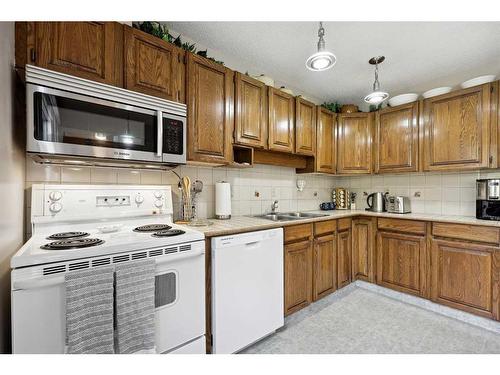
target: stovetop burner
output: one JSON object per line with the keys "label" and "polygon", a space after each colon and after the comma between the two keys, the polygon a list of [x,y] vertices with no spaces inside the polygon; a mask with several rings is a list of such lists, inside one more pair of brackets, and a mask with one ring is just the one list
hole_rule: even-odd
{"label": "stovetop burner", "polygon": [[104,241],[100,239],[96,238],[74,238],[70,239],[52,242],[45,245],[41,246],[42,249],[49,250],[61,250],[76,249],[90,247],[100,245],[104,243]]}
{"label": "stovetop burner", "polygon": [[47,239],[52,240],[61,240],[73,238],[80,238],[89,236],[89,233],[85,232],[76,231],[72,231],[70,232],[66,232],[56,233],[51,235],[47,237]]}
{"label": "stovetop burner", "polygon": [[145,225],[137,227],[133,230],[136,232],[156,232],[160,231],[167,230],[171,229],[171,226],[164,224],[148,224],[150,225]]}
{"label": "stovetop burner", "polygon": [[154,237],[167,237],[181,235],[185,233],[185,231],[178,229],[169,229],[167,230],[161,230],[151,235]]}

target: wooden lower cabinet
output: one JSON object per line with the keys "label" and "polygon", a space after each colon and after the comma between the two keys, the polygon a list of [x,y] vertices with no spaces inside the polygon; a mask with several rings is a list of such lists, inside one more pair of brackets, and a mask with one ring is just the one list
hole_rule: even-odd
{"label": "wooden lower cabinet", "polygon": [[351,256],[352,258],[351,229],[342,231],[337,234],[337,285],[339,289],[347,285],[352,282],[351,273]]}
{"label": "wooden lower cabinet", "polygon": [[310,239],[299,242],[285,245],[284,250],[284,273],[285,294],[284,299],[285,315],[295,312],[310,304],[312,300],[312,280],[313,252],[312,243]]}
{"label": "wooden lower cabinet", "polygon": [[336,290],[337,283],[336,260],[336,234],[331,234],[329,235],[320,237],[314,239],[313,266],[313,301],[320,299]]}
{"label": "wooden lower cabinet", "polygon": [[370,282],[375,282],[375,223],[374,219],[368,218],[358,218],[352,220],[352,263],[351,272],[352,280],[358,279]]}
{"label": "wooden lower cabinet", "polygon": [[379,285],[415,295],[424,296],[426,284],[426,240],[424,236],[379,231],[377,234],[377,271],[376,280]]}
{"label": "wooden lower cabinet", "polygon": [[500,248],[463,242],[441,240],[432,240],[431,299],[435,302],[472,313],[494,319],[500,320]]}

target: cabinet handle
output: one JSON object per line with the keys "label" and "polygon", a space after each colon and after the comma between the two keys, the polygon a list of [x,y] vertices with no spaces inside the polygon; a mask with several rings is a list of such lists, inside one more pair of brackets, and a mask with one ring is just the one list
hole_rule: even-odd
{"label": "cabinet handle", "polygon": [[489,161],[490,167],[493,163],[493,156],[489,156]]}
{"label": "cabinet handle", "polygon": [[34,48],[30,48],[30,58],[32,62],[35,62],[36,60],[36,52]]}

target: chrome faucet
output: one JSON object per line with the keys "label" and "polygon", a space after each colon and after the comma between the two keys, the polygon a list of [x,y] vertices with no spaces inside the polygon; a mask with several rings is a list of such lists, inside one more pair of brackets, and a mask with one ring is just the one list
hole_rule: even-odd
{"label": "chrome faucet", "polygon": [[272,203],[271,208],[271,213],[274,213],[272,214],[276,213],[276,212],[278,208],[278,200],[276,200]]}

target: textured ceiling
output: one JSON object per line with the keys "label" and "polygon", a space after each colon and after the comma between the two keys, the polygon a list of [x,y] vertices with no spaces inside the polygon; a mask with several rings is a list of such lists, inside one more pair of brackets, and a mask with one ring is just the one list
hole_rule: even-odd
{"label": "textured ceiling", "polygon": [[338,100],[344,103],[359,103],[370,90],[373,82],[373,68],[367,63],[370,56],[385,55],[387,60],[380,66],[380,78],[381,88],[388,91],[393,96],[403,93],[412,92],[420,93],[439,86],[455,86],[466,79],[485,74],[500,74],[500,22],[324,22],[326,47],[337,56],[337,64],[330,70],[323,72],[311,72],[305,68],[305,60],[316,49],[318,24],[314,22],[164,22],[172,29],[209,48],[219,51],[221,55],[232,57],[253,74],[264,73],[281,82],[286,82],[289,86],[301,88],[305,94],[323,100]]}

